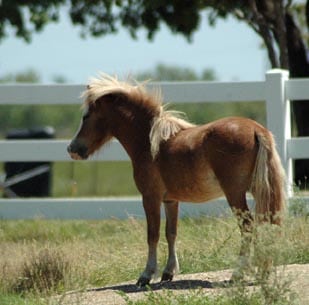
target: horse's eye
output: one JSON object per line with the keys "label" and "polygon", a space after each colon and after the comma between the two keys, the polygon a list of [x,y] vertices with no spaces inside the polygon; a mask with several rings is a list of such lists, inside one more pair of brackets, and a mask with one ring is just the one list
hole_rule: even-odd
{"label": "horse's eye", "polygon": [[91,114],[87,113],[82,117],[83,122],[84,121],[90,117],[90,115]]}

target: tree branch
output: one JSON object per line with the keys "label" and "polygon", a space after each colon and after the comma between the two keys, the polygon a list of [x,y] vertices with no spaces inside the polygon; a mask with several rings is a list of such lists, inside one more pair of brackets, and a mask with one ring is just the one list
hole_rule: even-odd
{"label": "tree branch", "polygon": [[273,37],[270,30],[271,26],[266,20],[263,15],[259,13],[255,0],[249,0],[249,6],[253,15],[252,16],[253,21],[257,24],[258,28],[258,32],[263,39],[265,43],[267,50],[269,59],[271,63],[272,68],[274,68],[279,67],[279,63],[275,50],[273,43]]}
{"label": "tree branch", "polygon": [[232,15],[237,19],[246,23],[259,35],[260,35],[259,29],[257,25],[253,22],[249,16],[245,16],[244,13],[240,10],[238,9],[236,9],[232,11]]}
{"label": "tree branch", "polygon": [[281,68],[289,70],[289,62],[287,44],[286,32],[285,15],[284,7],[282,1],[280,2],[274,1],[275,9],[277,16],[275,19],[275,29],[274,27],[275,36],[276,40],[277,40],[280,53],[280,66]]}
{"label": "tree branch", "polygon": [[309,0],[307,0],[306,5],[306,21],[308,29],[309,29]]}

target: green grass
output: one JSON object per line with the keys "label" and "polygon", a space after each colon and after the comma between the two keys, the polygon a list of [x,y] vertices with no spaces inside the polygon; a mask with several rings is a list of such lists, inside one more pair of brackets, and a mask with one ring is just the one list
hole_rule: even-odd
{"label": "green grass", "polygon": [[275,299],[270,300],[266,300],[264,295],[259,291],[248,292],[243,290],[243,287],[236,287],[226,294],[218,295],[206,295],[200,290],[193,291],[183,294],[179,294],[169,291],[164,291],[161,293],[156,293],[151,291],[147,293],[145,299],[134,301],[130,300],[128,296],[124,295],[122,296],[126,301],[127,305],[168,305],[172,304],[179,305],[250,305],[290,305],[297,304],[294,294],[285,294]]}
{"label": "green grass", "polygon": [[[43,299],[52,294],[60,294],[66,291],[89,287],[110,285],[126,281],[137,279],[145,264],[147,251],[146,242],[146,225],[144,220],[138,220],[131,218],[126,220],[78,221],[34,220],[22,220],[16,221],[0,220],[0,304],[18,304],[41,305]],[[179,221],[179,235],[177,244],[181,273],[190,273],[211,271],[234,267],[239,249],[240,235],[234,218],[212,218],[202,217],[196,219],[186,218]],[[263,242],[257,241],[261,250],[254,256],[272,254],[275,264],[309,263],[309,217],[288,218],[279,237],[276,230],[266,232],[267,239]],[[194,291],[188,296],[167,296],[161,301],[157,300],[158,296],[151,295],[147,296],[148,303],[131,303],[135,304],[170,304],[162,302],[165,299],[170,300],[175,299],[176,304],[209,304],[263,304],[261,291],[256,291],[248,301],[241,303],[232,302],[233,298],[249,297],[240,288],[229,295],[216,299],[206,298],[200,293]],[[159,269],[163,269],[166,259],[166,242],[164,238],[164,229],[162,225],[159,249]],[[42,274],[49,274],[43,284],[39,280]],[[230,303],[225,299],[229,297]]]}
{"label": "green grass", "polygon": [[[71,162],[53,162],[52,167],[51,196],[56,197],[78,197],[123,196],[134,196],[139,195],[133,179],[133,172],[131,162],[127,161],[103,162],[93,162],[73,161]],[[3,172],[3,164],[0,163],[0,173]]]}
{"label": "green grass", "polygon": [[[54,197],[78,197],[123,196],[135,196],[139,194],[134,182],[131,162],[127,161],[101,162],[71,161],[73,162],[53,162],[52,167],[51,196]],[[0,174],[4,174],[3,163],[0,163]],[[0,197],[2,191],[0,189]]]}
{"label": "green grass", "polygon": [[53,170],[52,193],[54,197],[67,197],[100,196],[125,196],[129,195],[134,196],[139,194],[136,188],[133,178],[132,166],[130,162],[56,162],[53,166]]}
{"label": "green grass", "polygon": [[26,298],[22,296],[14,294],[10,294],[0,293],[0,304],[3,305],[46,305],[46,301],[44,300],[43,300],[37,296],[32,296],[30,295]]}

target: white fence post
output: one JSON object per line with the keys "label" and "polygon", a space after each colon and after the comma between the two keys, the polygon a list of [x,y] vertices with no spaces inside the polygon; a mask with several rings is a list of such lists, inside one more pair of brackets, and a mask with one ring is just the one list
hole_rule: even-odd
{"label": "white fence post", "polygon": [[287,140],[291,138],[291,127],[290,106],[290,102],[286,99],[285,88],[285,81],[289,79],[289,72],[284,70],[275,69],[267,72],[266,75],[266,90],[265,94],[266,98],[266,104],[267,126],[270,131],[274,134],[278,150],[287,178],[287,189],[286,189],[288,197],[293,197],[293,181],[292,160],[289,158],[287,148]]}

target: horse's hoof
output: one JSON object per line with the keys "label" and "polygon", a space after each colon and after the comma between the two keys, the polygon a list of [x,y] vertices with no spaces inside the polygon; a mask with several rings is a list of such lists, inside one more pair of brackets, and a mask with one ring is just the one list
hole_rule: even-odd
{"label": "horse's hoof", "polygon": [[162,275],[161,282],[168,282],[173,280],[173,276],[175,275],[168,273],[163,273]]}
{"label": "horse's hoof", "polygon": [[145,287],[145,286],[149,285],[150,281],[150,279],[145,277],[140,277],[137,282],[136,285],[139,287]]}
{"label": "horse's hoof", "polygon": [[235,271],[234,271],[231,277],[229,282],[233,284],[234,283],[238,283],[244,280],[244,273],[239,271],[239,270]]}

